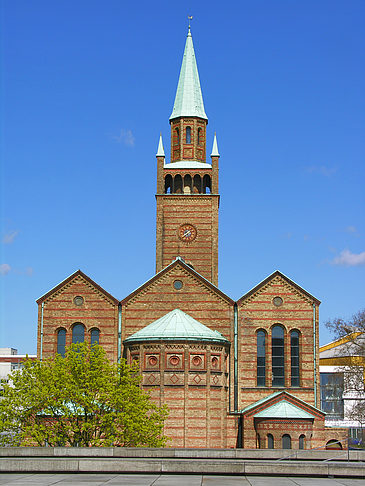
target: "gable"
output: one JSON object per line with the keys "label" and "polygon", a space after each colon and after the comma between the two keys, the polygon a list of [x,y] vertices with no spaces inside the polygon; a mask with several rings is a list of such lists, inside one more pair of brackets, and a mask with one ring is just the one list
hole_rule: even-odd
{"label": "gable", "polygon": [[252,289],[241,297],[236,303],[240,306],[244,305],[247,302],[254,300],[256,297],[264,295],[272,298],[276,295],[285,295],[298,301],[306,302],[311,304],[315,304],[319,305],[321,302],[308,292],[286,276],[280,272],[276,271],[265,279]]}
{"label": "gable", "polygon": [[[233,323],[233,308],[234,302],[213,285],[179,259],[175,261],[144,284],[122,301],[123,331],[123,339],[134,333],[177,308],[186,313],[212,330],[216,330],[222,333],[226,339],[231,340],[231,330]],[[177,290],[173,284],[177,281],[181,282],[181,288]]]}
{"label": "gable", "polygon": [[[241,412],[245,417],[266,418],[294,418],[298,419],[323,418],[325,413],[291,394],[285,391],[274,393],[256,402],[241,410]],[[291,417],[286,417],[287,414]]]}
{"label": "gable", "polygon": [[95,296],[96,295],[104,301],[106,301],[113,306],[118,305],[119,301],[106,291],[89,277],[80,270],[78,270],[57,285],[37,300],[37,304],[41,304],[55,299],[60,296],[69,294],[76,295],[79,293],[86,293],[91,296]]}

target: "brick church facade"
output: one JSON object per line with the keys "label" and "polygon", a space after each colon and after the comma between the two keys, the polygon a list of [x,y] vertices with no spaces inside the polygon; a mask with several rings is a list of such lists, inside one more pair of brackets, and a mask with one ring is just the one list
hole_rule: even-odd
{"label": "brick church facade", "polygon": [[114,297],[79,270],[37,300],[39,308],[37,356],[43,359],[58,353],[63,354],[66,346],[78,341],[97,342],[104,347],[110,360],[114,363],[123,358],[139,363],[143,386],[158,405],[166,404],[170,411],[164,430],[171,447],[258,448],[310,448],[324,446],[327,440],[340,437],[333,429],[330,438],[324,426],[324,414],[319,408],[319,379],[318,300],[278,270],[236,301],[218,289],[218,211],[220,197],[218,183],[219,151],[215,135],[210,164],[206,160],[206,128],[208,121],[205,113],[191,33],[189,28],[173,111],[170,118],[171,132],[171,162],[166,161],[161,137],[158,145],[157,162],[156,274],[123,300]]}

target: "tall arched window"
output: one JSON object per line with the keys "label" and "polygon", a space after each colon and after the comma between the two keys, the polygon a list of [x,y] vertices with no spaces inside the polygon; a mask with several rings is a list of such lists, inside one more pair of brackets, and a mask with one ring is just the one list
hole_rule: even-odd
{"label": "tall arched window", "polygon": [[288,434],[284,434],[282,437],[282,449],[291,449],[291,436]]}
{"label": "tall arched window", "polygon": [[265,332],[261,330],[257,332],[257,386],[266,386],[266,357],[265,336]]}
{"label": "tall arched window", "polygon": [[177,128],[175,129],[176,137],[176,144],[180,144],[180,137],[179,128]]}
{"label": "tall arched window", "polygon": [[274,438],[272,434],[268,434],[267,437],[267,445],[268,449],[274,449]]}
{"label": "tall arched window", "polygon": [[187,144],[191,144],[191,128],[192,127],[188,126],[186,128],[186,142]]}
{"label": "tall arched window", "polygon": [[285,378],[284,347],[284,329],[279,325],[275,325],[272,329],[272,386],[285,386]]}
{"label": "tall arched window", "polygon": [[299,359],[299,332],[295,330],[290,332],[291,355],[291,387],[300,387]]}
{"label": "tall arched window", "polygon": [[83,324],[79,323],[78,323],[74,325],[72,329],[72,343],[80,343],[84,342],[84,328]]}
{"label": "tall arched window", "polygon": [[90,341],[91,347],[94,343],[99,344],[100,330],[95,328],[91,330],[91,337]]}
{"label": "tall arched window", "polygon": [[64,329],[59,329],[57,333],[57,353],[61,355],[63,357],[65,356],[66,338],[66,330]]}
{"label": "tall arched window", "polygon": [[303,434],[299,436],[299,449],[304,449],[305,447],[305,435]]}

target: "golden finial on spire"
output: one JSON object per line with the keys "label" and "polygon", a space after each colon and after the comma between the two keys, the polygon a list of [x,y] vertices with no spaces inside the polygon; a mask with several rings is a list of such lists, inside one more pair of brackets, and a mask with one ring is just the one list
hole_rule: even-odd
{"label": "golden finial on spire", "polygon": [[188,21],[189,25],[188,23],[189,33],[190,31],[190,23],[193,18],[193,16],[189,16],[188,14]]}

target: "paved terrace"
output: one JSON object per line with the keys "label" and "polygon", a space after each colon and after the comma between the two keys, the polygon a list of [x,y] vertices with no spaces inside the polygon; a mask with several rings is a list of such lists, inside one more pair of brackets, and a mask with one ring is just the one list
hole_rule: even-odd
{"label": "paved terrace", "polygon": [[132,475],[118,474],[13,474],[0,474],[0,485],[23,486],[49,486],[53,485],[62,486],[72,485],[73,486],[145,486],[361,486],[365,485],[365,480],[361,479],[297,477],[248,476],[223,476],[201,475],[154,475],[138,474]]}

